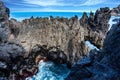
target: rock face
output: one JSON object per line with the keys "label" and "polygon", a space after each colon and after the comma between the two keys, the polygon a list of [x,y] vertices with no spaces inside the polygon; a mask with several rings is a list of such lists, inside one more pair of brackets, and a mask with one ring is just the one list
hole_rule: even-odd
{"label": "rock face", "polygon": [[[51,60],[58,63],[66,63],[71,68],[71,64],[75,64],[75,62],[84,57],[89,55],[90,48],[88,46],[84,41],[88,40],[95,45],[100,48],[103,46],[102,43],[108,28],[108,21],[110,17],[110,12],[109,8],[100,8],[102,9],[96,11],[95,15],[91,12],[89,17],[85,12],[83,15],[81,19],[79,20],[77,16],[75,16],[69,19],[67,18],[53,18],[51,15],[50,19],[48,18],[37,18],[31,17],[30,19],[26,19],[21,22],[18,22],[14,19],[9,20],[9,14],[10,12],[8,8],[7,9],[1,1],[0,4],[0,79],[9,80],[13,79],[18,80],[25,80],[26,77],[34,75],[37,71],[37,65],[40,60],[43,59],[44,61]],[[91,63],[91,59],[87,58],[87,60],[85,63],[84,61],[79,64],[85,65],[87,65]],[[85,73],[89,72],[84,69],[85,72],[83,76],[90,76],[92,75],[88,74]],[[90,53],[93,59],[94,58],[94,51]],[[100,55],[98,59],[102,58],[105,57]],[[99,65],[99,62],[95,64],[95,65]],[[103,47],[107,50],[106,46]],[[108,43],[104,43],[105,45]],[[95,53],[99,53],[97,52],[95,52]],[[107,61],[108,60],[104,61],[107,62]],[[16,76],[14,77],[11,76]]]}
{"label": "rock face", "polygon": [[[19,67],[19,62],[22,62],[20,61],[19,61],[19,57],[23,56],[24,49],[23,48],[20,44],[14,41],[14,42],[9,40],[9,39],[12,34],[11,29],[9,25],[10,25],[9,18],[9,9],[4,6],[3,2],[0,2],[0,80],[8,80],[8,76],[9,78],[10,76],[10,74],[16,71],[18,71],[18,69],[20,66]],[[10,80],[10,77],[9,79]]]}
{"label": "rock face", "polygon": [[108,7],[102,8],[101,8],[96,11],[95,16],[94,13],[90,12],[90,16],[88,17],[86,13],[84,13],[82,18],[80,20],[80,24],[84,27],[85,31],[84,29],[85,33],[85,40],[88,40],[99,48],[101,48],[103,45],[104,38],[106,33],[108,30],[109,24],[108,23],[111,16],[110,13],[110,9]]}
{"label": "rock face", "polygon": [[9,14],[10,12],[8,8],[4,6],[3,2],[0,1],[0,22],[1,22],[8,19],[9,18]]}
{"label": "rock face", "polygon": [[80,59],[84,56],[87,56],[90,50],[88,46],[85,43],[86,40],[88,40],[92,42],[94,44],[99,48],[101,48],[102,47],[104,38],[108,28],[108,22],[110,18],[110,12],[109,8],[101,8],[101,9],[96,11],[95,15],[91,12],[90,16],[88,17],[86,13],[84,13],[82,18],[79,20],[77,16],[75,16],[69,19],[67,18],[58,18],[60,17],[55,18],[51,16],[50,19],[46,18],[38,18],[31,17],[30,19],[26,19],[22,21],[22,25],[21,25],[19,34],[17,38],[18,38],[29,54],[29,52],[35,44],[46,45],[48,46],[46,47],[54,47],[52,46],[58,47],[66,54],[67,58],[67,60],[71,62],[72,64],[76,62],[76,61]]}
{"label": "rock face", "polygon": [[111,15],[114,16],[120,16],[120,5],[117,7],[112,9],[111,11]]}
{"label": "rock face", "polygon": [[[74,17],[69,19],[63,18],[49,18],[51,19],[45,18],[33,18],[26,20],[22,21],[23,25],[20,31],[21,31],[18,36],[18,37],[21,42],[26,42],[21,44],[23,44],[23,47],[24,45],[27,51],[27,48],[29,52],[30,48],[31,50],[33,46],[37,44],[43,45],[47,45],[49,47],[54,47],[52,46],[59,47],[60,47],[61,50],[65,52],[68,57],[69,55],[68,60],[70,60],[73,62],[75,61],[74,59],[76,55],[82,54],[86,55],[88,55],[83,53],[79,53],[80,51],[79,47],[80,48],[81,46],[80,45],[83,40],[84,42],[84,30],[82,26],[81,28],[79,21],[77,17]],[[90,51],[88,50],[90,49],[86,48],[87,53]],[[84,51],[85,48],[84,47],[82,51]],[[87,46],[85,43],[83,44]],[[82,55],[81,56],[82,58]],[[71,56],[71,59],[70,58]]]}
{"label": "rock face", "polygon": [[119,64],[120,58],[120,42],[119,44],[120,38],[120,33],[119,35],[120,29],[120,25],[119,25],[120,23],[113,25],[110,31],[108,32],[106,37],[104,41],[104,45],[103,49],[99,51],[93,50],[90,51],[89,56],[90,57],[87,57],[77,62],[72,68],[72,70],[69,75],[65,80],[120,80],[120,62]]}

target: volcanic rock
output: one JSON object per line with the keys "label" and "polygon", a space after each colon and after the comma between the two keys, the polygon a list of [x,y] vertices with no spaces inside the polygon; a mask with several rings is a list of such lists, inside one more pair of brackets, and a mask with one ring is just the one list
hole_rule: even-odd
{"label": "volcanic rock", "polygon": [[75,16],[69,19],[67,18],[61,18],[57,17],[55,18],[51,16],[50,15],[50,19],[46,18],[41,18],[37,17],[37,18],[32,17],[29,19],[27,19],[23,20],[21,25],[19,34],[17,38],[18,38],[28,53],[32,48],[34,46],[37,44],[43,45],[47,45],[47,47],[54,47],[52,46],[58,47],[65,53],[67,57],[67,61],[69,61],[73,64],[74,63],[79,59],[80,59],[84,56],[87,56],[90,50],[90,49],[85,42],[87,40],[94,44],[99,48],[101,48],[103,45],[103,41],[108,28],[108,22],[110,18],[110,12],[109,8],[102,8],[96,12],[95,15],[91,12],[91,13],[89,18],[86,13],[84,13],[82,18],[79,21],[77,16]]}
{"label": "volcanic rock", "polygon": [[114,16],[120,16],[120,5],[118,5],[118,6],[112,9],[111,11],[111,15]]}
{"label": "volcanic rock", "polygon": [[92,50],[89,55],[89,56],[83,59],[78,61],[72,68],[71,70],[72,70],[68,76],[65,80],[119,80],[120,78],[120,63],[119,65],[120,57],[119,59],[120,55],[120,42],[119,44],[120,38],[120,33],[119,35],[120,29],[120,25],[117,25],[120,24],[120,23],[118,23],[116,24],[114,24],[110,30],[107,34],[107,35],[104,41],[104,46],[102,50],[98,51],[94,51]]}
{"label": "volcanic rock", "polygon": [[7,7],[4,6],[3,2],[0,1],[0,22],[7,20],[8,20],[10,11]]}
{"label": "volcanic rock", "polygon": [[[50,19],[46,17],[45,18],[37,17],[38,18],[31,17],[30,19],[26,19],[21,22],[16,21],[18,20],[12,19],[9,20],[9,14],[10,12],[8,8],[7,9],[1,1],[0,4],[0,64],[0,79],[4,78],[5,80],[8,79],[10,80],[12,75],[15,75],[15,79],[18,80],[23,80],[27,77],[36,74],[33,72],[37,72],[37,65],[42,58],[45,61],[50,60],[56,63],[60,63],[62,64],[66,63],[69,68],[79,60],[89,55],[90,57],[91,58],[86,58],[77,65],[81,65],[81,67],[77,69],[78,72],[76,74],[73,70],[73,74],[78,76],[76,77],[80,79],[78,75],[77,74],[81,75],[82,77],[81,79],[85,77],[90,77],[97,73],[93,71],[99,71],[99,75],[97,76],[96,74],[96,78],[97,78],[102,75],[103,77],[107,74],[104,75],[101,71],[102,70],[109,71],[107,72],[108,74],[110,69],[113,72],[120,68],[118,66],[117,68],[111,65],[113,64],[110,61],[110,68],[108,69],[109,62],[107,61],[111,59],[113,63],[116,59],[107,58],[103,58],[109,54],[103,55],[101,54],[111,52],[109,53],[114,54],[106,47],[109,47],[114,49],[116,49],[110,46],[112,45],[105,46],[106,45],[110,43],[110,41],[104,43],[104,47],[102,51],[99,51],[93,50],[89,53],[90,49],[86,43],[85,44],[86,39],[95,45],[100,49],[103,45],[103,41],[105,36],[108,29],[108,22],[110,18],[110,12],[109,8],[102,8],[96,11],[95,15],[91,12],[89,17],[86,13],[84,13],[82,18],[80,19],[76,16],[69,18],[63,18],[57,17],[55,18],[51,16]],[[85,66],[90,66],[92,63],[92,67],[84,67]],[[118,45],[114,45],[111,43],[115,48]],[[95,68],[95,65],[97,65],[98,69]],[[116,53],[117,56],[113,55],[114,56],[118,59],[117,55]],[[118,65],[115,62],[114,65]],[[79,69],[83,70],[79,72]],[[114,72],[112,76],[114,76],[115,73]],[[99,70],[99,68],[102,68],[100,71]],[[84,69],[80,68],[83,67]],[[73,78],[70,79],[74,80]],[[103,65],[106,64],[106,66]],[[75,67],[74,70],[76,69]],[[90,74],[92,73],[93,75]],[[118,76],[120,75],[115,75]]]}

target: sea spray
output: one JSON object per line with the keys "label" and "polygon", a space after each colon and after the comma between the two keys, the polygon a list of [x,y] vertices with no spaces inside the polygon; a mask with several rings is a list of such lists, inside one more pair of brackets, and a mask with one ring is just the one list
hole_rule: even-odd
{"label": "sea spray", "polygon": [[39,66],[38,73],[32,77],[29,77],[25,79],[27,80],[64,80],[66,78],[70,71],[65,64],[57,64],[53,62],[50,61],[46,62],[45,62],[41,60],[39,63],[38,68]]}

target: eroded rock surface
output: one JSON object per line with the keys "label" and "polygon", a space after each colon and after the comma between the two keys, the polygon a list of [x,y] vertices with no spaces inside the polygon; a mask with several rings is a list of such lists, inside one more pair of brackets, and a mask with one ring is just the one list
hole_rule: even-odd
{"label": "eroded rock surface", "polygon": [[[86,56],[91,55],[91,58],[87,58],[87,59],[84,63],[84,60],[79,64],[83,66],[91,64],[94,60],[93,58],[98,59],[96,60],[100,61],[104,56],[99,55],[99,58],[97,58],[96,53],[99,53],[96,51],[92,51],[90,55],[89,53],[90,49],[86,43],[84,41],[88,40],[99,48],[103,47],[103,42],[105,35],[108,29],[108,21],[110,18],[110,12],[109,8],[102,8],[96,11],[95,15],[91,12],[89,17],[86,13],[84,13],[82,18],[79,20],[77,16],[75,16],[69,19],[67,18],[58,18],[60,17],[55,18],[51,16],[50,15],[50,19],[48,18],[37,18],[31,17],[30,19],[26,19],[21,22],[17,22],[17,20],[13,19],[9,20],[9,12],[10,12],[8,8],[7,9],[1,1],[0,4],[0,79],[9,80],[13,79],[18,80],[25,80],[26,77],[34,75],[37,71],[37,65],[40,60],[43,59],[44,61],[51,60],[55,62],[63,64],[64,63],[66,63],[70,68],[72,64],[73,64],[80,59],[81,59]],[[82,75],[83,79],[85,77],[91,77],[91,75],[86,68],[82,71],[79,71],[87,75]],[[96,65],[102,66],[98,61],[94,64]],[[106,43],[104,43],[104,44],[108,44]],[[93,56],[95,55],[96,57]],[[92,66],[95,67],[94,65]],[[106,70],[106,65],[105,68]],[[100,74],[101,76],[101,71]]]}
{"label": "eroded rock surface", "polygon": [[120,16],[120,5],[118,5],[118,6],[112,9],[111,11],[111,15],[116,16]]}
{"label": "eroded rock surface", "polygon": [[7,7],[4,6],[3,2],[0,1],[0,22],[7,20],[8,20],[10,11]]}
{"label": "eroded rock surface", "polygon": [[57,17],[55,18],[51,16],[49,20],[49,18],[41,18],[37,17],[37,18],[32,17],[29,19],[27,19],[23,20],[21,25],[20,30],[18,37],[17,37],[25,48],[28,53],[32,48],[34,45],[38,44],[42,45],[46,45],[49,47],[54,47],[52,46],[58,47],[66,54],[67,58],[67,60],[71,62],[72,64],[76,62],[76,61],[80,59],[84,56],[87,56],[90,50],[90,48],[85,43],[86,40],[88,40],[92,43],[94,44],[99,48],[101,48],[103,46],[103,42],[104,38],[109,26],[108,23],[109,20],[111,16],[110,13],[110,9],[106,7],[107,8],[100,8],[100,10],[97,10],[95,14],[95,15],[91,12],[89,17],[85,12],[83,15],[81,19],[79,20],[77,16],[75,16],[69,19],[67,18],[61,18]]}
{"label": "eroded rock surface", "polygon": [[120,29],[120,25],[119,25],[120,23],[116,23],[118,24],[114,24],[109,32],[108,32],[106,37],[104,41],[104,45],[103,49],[99,51],[93,50],[90,51],[89,56],[90,57],[87,57],[79,61],[73,66],[71,70],[72,70],[69,75],[65,80],[120,80],[120,62],[119,64],[120,58],[119,59],[120,55],[120,42],[119,44],[120,38],[120,33],[119,35]]}

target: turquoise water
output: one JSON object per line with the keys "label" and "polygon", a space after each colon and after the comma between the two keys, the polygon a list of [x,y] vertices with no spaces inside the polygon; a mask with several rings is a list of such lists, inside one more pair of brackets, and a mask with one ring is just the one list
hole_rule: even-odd
{"label": "turquoise water", "polygon": [[[12,17],[10,18],[14,18],[20,21],[26,18],[30,18],[31,16],[36,17],[50,17],[51,16],[56,17],[60,16],[58,17],[63,17],[68,18],[72,17],[76,15],[80,18],[82,17],[83,12],[11,12],[10,16]],[[88,12],[88,14],[89,14],[89,13]]]}
{"label": "turquoise water", "polygon": [[37,74],[32,77],[29,77],[25,79],[28,80],[64,80],[66,78],[70,71],[66,66],[65,64],[56,64],[52,62],[48,61],[50,62],[46,62],[40,61],[38,67],[39,65],[39,69]]}

